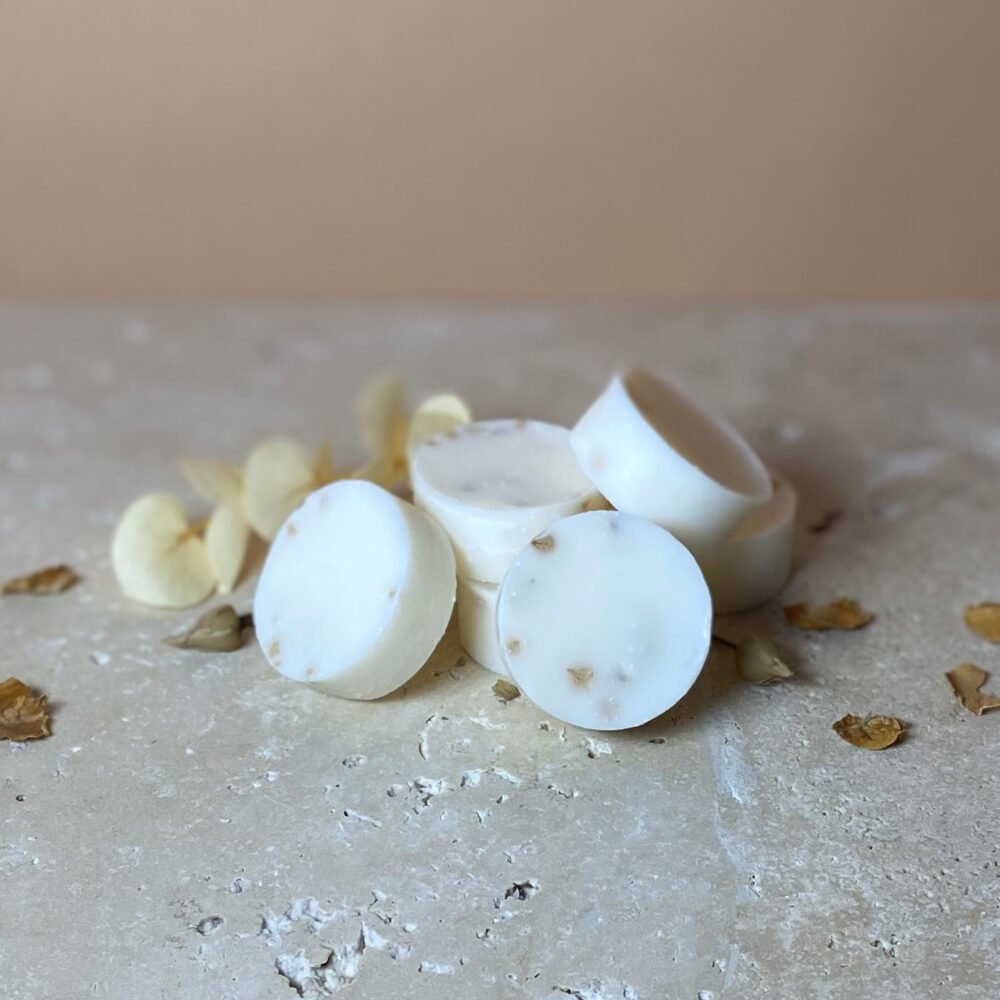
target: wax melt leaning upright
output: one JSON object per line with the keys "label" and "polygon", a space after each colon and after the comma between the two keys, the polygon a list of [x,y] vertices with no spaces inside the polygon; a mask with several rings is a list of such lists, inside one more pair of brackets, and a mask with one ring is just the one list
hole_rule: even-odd
{"label": "wax melt leaning upright", "polygon": [[438,525],[416,508],[369,482],[339,481],[310,495],[282,526],[269,551],[255,594],[254,619],[259,643],[270,664],[282,674],[346,698],[369,699],[380,697],[405,683],[422,666],[445,631],[454,604],[456,584],[454,555],[447,537]]}
{"label": "wax melt leaning upright", "polygon": [[771,476],[755,452],[729,424],[707,413],[680,389],[638,368],[614,376],[604,391],[573,428],[569,441],[583,471],[617,509],[654,521],[690,548],[702,548],[722,542],[745,518],[771,498]]}

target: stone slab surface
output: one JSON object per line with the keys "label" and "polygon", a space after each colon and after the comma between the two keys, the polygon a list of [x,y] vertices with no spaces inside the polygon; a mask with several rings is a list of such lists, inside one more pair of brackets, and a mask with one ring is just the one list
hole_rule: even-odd
{"label": "stone slab surface", "polygon": [[[751,309],[554,307],[0,306],[0,570],[4,578],[54,562],[71,561],[85,580],[61,597],[0,600],[0,677],[14,674],[51,697],[54,736],[31,744],[0,743],[0,994],[8,1000],[268,998],[342,996],[615,1000],[890,996],[979,999],[996,994],[1000,962],[1000,714],[973,718],[954,701],[942,674],[965,659],[993,671],[1000,692],[1000,652],[962,626],[965,604],[1000,597],[1000,310],[988,307]],[[171,464],[182,453],[239,459],[264,434],[329,435],[344,463],[360,458],[353,413],[355,390],[374,369],[402,367],[416,397],[443,387],[465,394],[481,417],[530,416],[569,424],[624,361],[673,373],[734,421],[800,489],[804,506],[790,600],[855,596],[879,618],[859,634],[803,634],[784,625],[779,604],[716,622],[723,635],[770,630],[799,670],[794,682],[756,689],[738,680],[728,649],[717,647],[693,691],[669,714],[632,733],[588,734],[550,720],[524,699],[502,704],[490,693],[494,676],[461,658],[453,633],[408,688],[371,705],[327,698],[274,675],[253,645],[231,655],[178,651],[160,641],[192,616],[150,612],[121,599],[109,570],[108,539],[119,512],[138,493],[168,488],[193,501]],[[905,742],[879,754],[846,745],[829,728],[844,713],[895,713],[911,725]],[[821,534],[805,527],[836,507],[843,515]],[[241,611],[250,605],[252,573],[234,597]]]}

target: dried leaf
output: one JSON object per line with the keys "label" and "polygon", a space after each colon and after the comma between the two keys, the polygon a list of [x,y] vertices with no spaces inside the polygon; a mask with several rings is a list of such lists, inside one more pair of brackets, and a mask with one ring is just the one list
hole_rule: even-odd
{"label": "dried leaf", "polygon": [[28,593],[38,595],[50,595],[60,593],[70,588],[79,581],[79,577],[68,565],[59,565],[40,570],[25,576],[13,579],[6,583],[0,592],[5,595],[19,593]]}
{"label": "dried leaf", "polygon": [[197,527],[190,524],[183,506],[177,498],[167,494],[149,494],[138,499],[126,510],[116,529],[111,546],[112,566],[120,587],[127,597],[154,607],[181,608],[200,603],[215,589],[216,580],[203,539],[199,536]]}
{"label": "dried leaf", "polygon": [[881,750],[893,744],[902,736],[906,726],[898,718],[876,715],[864,718],[852,715],[845,715],[842,719],[834,723],[832,727],[841,738],[855,746],[870,750]]}
{"label": "dried leaf", "polygon": [[239,615],[232,606],[227,604],[216,608],[201,616],[190,629],[185,632],[169,637],[165,640],[168,644],[181,648],[189,648],[210,651],[232,651],[239,648],[243,645],[242,629],[251,623],[248,619]]}
{"label": "dried leaf", "polygon": [[410,460],[417,448],[436,435],[446,433],[458,426],[470,423],[472,419],[471,410],[462,398],[449,394],[439,394],[424,400],[415,410],[410,420],[407,447],[407,455]]}
{"label": "dried leaf", "polygon": [[964,618],[966,624],[981,637],[991,642],[1000,642],[1000,604],[990,602],[986,602],[975,606],[969,606],[965,609]]}
{"label": "dried leaf", "polygon": [[251,451],[244,468],[244,507],[246,518],[253,530],[266,540],[271,541],[289,515],[300,506],[308,494],[318,488],[315,463],[307,448],[299,442],[289,438],[273,437],[264,440]]}
{"label": "dried leaf", "polygon": [[967,710],[978,716],[989,710],[1000,708],[1000,698],[979,691],[988,678],[988,673],[971,663],[963,663],[945,675],[952,687],[955,694]]}
{"label": "dried leaf", "polygon": [[843,597],[817,610],[810,603],[801,603],[788,606],[784,609],[786,620],[791,624],[802,629],[819,631],[830,630],[853,630],[862,628],[874,620],[875,615],[863,609],[855,600]]}
{"label": "dried leaf", "polygon": [[19,680],[12,677],[0,683],[0,739],[8,739],[14,741],[25,741],[50,736],[46,696],[35,694],[32,689]]}
{"label": "dried leaf", "polygon": [[750,636],[741,640],[737,647],[736,658],[737,666],[744,679],[753,683],[764,685],[794,676],[794,672],[782,661],[772,641],[765,636]]}
{"label": "dried leaf", "polygon": [[520,697],[521,693],[518,687],[504,678],[500,678],[493,684],[492,689],[495,695],[501,700],[506,702]]}
{"label": "dried leaf", "polygon": [[228,503],[240,505],[243,489],[243,473],[241,468],[234,463],[218,460],[194,458],[180,458],[178,462],[179,469],[197,495],[213,505]]}
{"label": "dried leaf", "polygon": [[224,503],[217,507],[209,519],[204,537],[208,558],[217,581],[219,594],[230,593],[238,581],[243,566],[250,537],[250,530],[241,508],[234,503]]}

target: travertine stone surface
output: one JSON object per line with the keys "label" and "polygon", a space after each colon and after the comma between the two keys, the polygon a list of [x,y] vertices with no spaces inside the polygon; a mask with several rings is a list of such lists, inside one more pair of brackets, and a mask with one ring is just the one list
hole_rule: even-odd
{"label": "travertine stone surface", "polygon": [[[1000,692],[1000,653],[962,625],[964,604],[1000,597],[1000,311],[986,308],[701,309],[349,307],[98,307],[0,306],[0,571],[4,577],[68,560],[85,580],[61,597],[0,599],[0,676],[15,675],[51,696],[54,736],[29,745],[0,743],[0,992],[5,999],[258,1000],[302,996],[494,998],[832,998],[854,994],[981,999],[994,993],[1000,968],[1000,713],[977,718],[961,710],[942,675],[964,659],[983,666]],[[503,704],[490,692],[495,676],[460,657],[453,631],[409,688],[372,704],[327,698],[275,675],[253,644],[232,655],[175,650],[160,641],[196,615],[155,613],[123,601],[109,572],[108,540],[118,514],[137,493],[166,487],[193,501],[170,464],[181,453],[239,459],[267,432],[331,438],[345,463],[358,458],[353,395],[368,372],[390,365],[405,369],[415,396],[446,387],[471,399],[478,417],[526,416],[571,423],[622,363],[646,364],[675,376],[732,419],[801,492],[803,526],[837,507],[844,513],[821,535],[801,529],[788,600],[854,596],[879,616],[865,632],[811,635],[784,626],[779,604],[715,623],[729,637],[756,627],[771,630],[799,671],[795,681],[758,690],[738,680],[728,649],[717,647],[696,686],[668,715],[634,732],[589,735],[551,721],[523,698]],[[911,724],[906,742],[878,754],[851,748],[829,729],[846,712],[896,714]],[[250,605],[252,574],[234,595],[240,611]]]}

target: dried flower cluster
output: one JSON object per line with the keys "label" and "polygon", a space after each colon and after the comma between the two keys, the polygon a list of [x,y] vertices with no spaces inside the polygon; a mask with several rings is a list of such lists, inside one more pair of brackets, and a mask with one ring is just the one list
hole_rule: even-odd
{"label": "dried flower cluster", "polygon": [[364,465],[338,473],[329,443],[323,441],[315,452],[290,437],[269,437],[253,448],[242,467],[231,462],[187,457],[179,461],[180,471],[196,494],[213,507],[209,516],[193,521],[180,500],[169,493],[150,493],[134,501],[123,514],[112,540],[112,566],[124,595],[141,603],[161,608],[185,608],[199,603],[214,593],[227,594],[238,584],[252,533],[269,543],[287,517],[316,489],[342,478],[365,478],[389,489],[408,485],[408,454],[431,436],[472,420],[467,404],[453,395],[438,395],[425,400],[411,415],[405,406],[403,384],[397,374],[377,374],[364,389],[359,400],[360,433],[369,457]]}

